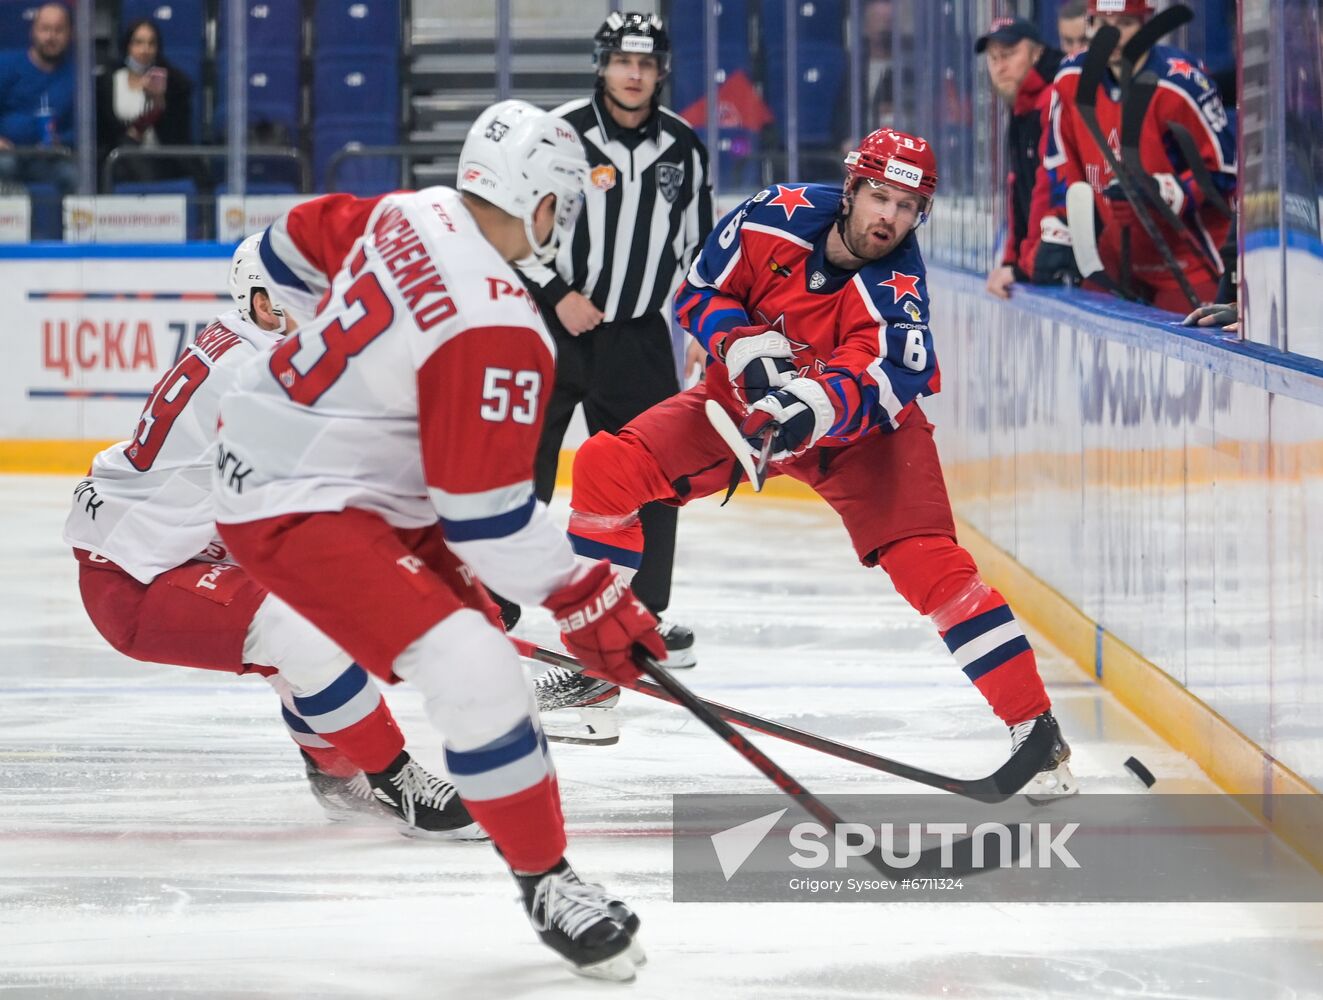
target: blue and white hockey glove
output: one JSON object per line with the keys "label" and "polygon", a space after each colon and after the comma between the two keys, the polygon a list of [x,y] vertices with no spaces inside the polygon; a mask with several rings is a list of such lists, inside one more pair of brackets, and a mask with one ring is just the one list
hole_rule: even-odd
{"label": "blue and white hockey glove", "polygon": [[746,409],[789,382],[794,376],[793,350],[787,338],[780,332],[768,326],[736,327],[713,338],[712,349],[715,356],[725,363],[735,396]]}
{"label": "blue and white hockey glove", "polygon": [[811,378],[792,378],[782,389],[772,392],[754,405],[740,427],[741,433],[755,450],[761,450],[766,434],[773,434],[770,461],[780,461],[800,455],[819,440],[831,427],[836,419],[835,410],[822,385]]}

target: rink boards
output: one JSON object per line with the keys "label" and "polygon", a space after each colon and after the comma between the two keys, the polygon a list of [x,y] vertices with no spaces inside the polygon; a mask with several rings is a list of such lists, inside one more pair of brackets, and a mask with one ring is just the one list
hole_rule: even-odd
{"label": "rink boards", "polygon": [[[1210,709],[1167,733],[1222,784],[1243,791],[1286,791],[1301,777],[1317,790],[1323,783],[1323,512],[1323,364],[1170,326],[1163,315],[1079,292],[1017,294],[1009,305],[993,303],[976,277],[936,268],[930,275],[934,334],[943,373],[943,392],[925,407],[936,424],[954,506],[967,524],[1083,617],[1056,612],[1039,626],[1108,684],[1108,668],[1147,659]],[[1159,698],[1144,714],[1152,724],[1188,711],[1158,685],[1145,687],[1139,700]],[[1259,748],[1250,753],[1220,727],[1223,719]]]}

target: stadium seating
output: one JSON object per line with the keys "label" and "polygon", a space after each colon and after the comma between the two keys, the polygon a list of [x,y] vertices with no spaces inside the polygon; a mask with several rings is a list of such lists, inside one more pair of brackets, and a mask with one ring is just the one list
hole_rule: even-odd
{"label": "stadium seating", "polygon": [[29,0],[0,0],[0,51],[27,47],[29,43],[32,17],[40,3]]}
{"label": "stadium seating", "polygon": [[[303,53],[303,23],[300,4],[294,0],[247,0],[245,25],[246,33],[246,46],[250,60],[296,61]],[[217,53],[223,53],[228,45],[229,23],[229,3],[222,2],[219,7],[217,39]]]}
{"label": "stadium seating", "polygon": [[[166,58],[182,68],[200,65],[205,52],[206,24],[206,0],[122,0],[119,23],[121,27],[135,20],[149,17],[157,24]],[[121,31],[115,31],[115,47],[117,54]],[[201,76],[193,76],[196,86],[201,87]]]}
{"label": "stadium seating", "polygon": [[334,176],[327,176],[327,170],[334,155],[349,142],[356,142],[366,146],[395,144],[398,138],[394,119],[386,120],[380,115],[358,117],[339,117],[316,123],[312,135],[314,179],[317,190],[342,191],[363,195],[374,195],[400,187],[400,163],[398,157],[355,157],[342,161]]}
{"label": "stadium seating", "polygon": [[320,0],[316,5],[313,20],[313,37],[316,53],[353,50],[384,54],[393,60],[399,57],[401,38],[401,0]]}
{"label": "stadium seating", "polygon": [[[846,17],[844,0],[796,0],[796,37],[800,46],[835,46],[840,59],[845,59],[843,29]],[[762,41],[766,50],[784,50],[787,43],[787,30],[784,3],[779,0],[765,0],[762,7]]]}
{"label": "stadium seating", "polygon": [[389,59],[355,50],[328,50],[319,47],[313,66],[312,104],[314,121],[319,125],[330,120],[375,115],[394,123],[398,120],[399,96],[398,65],[394,58]]}
{"label": "stadium seating", "polygon": [[[248,70],[248,118],[250,125],[274,125],[288,130],[290,141],[296,142],[301,129],[302,102],[297,61],[284,62],[267,61],[255,66],[250,58]],[[217,61],[217,82],[214,130],[217,136],[223,137],[227,121],[227,91],[228,75],[224,59]]]}
{"label": "stadium seating", "polygon": [[[840,45],[821,44],[801,44],[798,48],[798,97],[797,106],[800,141],[802,145],[827,145],[833,141],[834,112],[841,98],[845,77],[844,53]],[[778,123],[784,125],[788,106],[786,93],[785,50],[768,48],[766,55],[764,96]]]}

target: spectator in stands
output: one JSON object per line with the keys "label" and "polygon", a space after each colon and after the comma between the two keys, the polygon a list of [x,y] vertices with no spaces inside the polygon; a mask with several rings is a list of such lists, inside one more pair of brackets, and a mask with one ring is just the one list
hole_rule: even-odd
{"label": "spectator in stands", "polygon": [[1040,239],[1041,212],[1030,211],[1040,161],[1042,133],[1050,102],[1051,86],[1063,58],[1061,52],[1046,45],[1033,24],[1023,19],[1002,18],[994,21],[990,31],[976,40],[975,53],[984,55],[992,86],[1011,111],[1006,133],[1007,234],[1000,264],[989,273],[986,289],[999,298],[1009,298],[1012,284],[1027,280],[1034,274],[1033,260]]}
{"label": "spectator in stands", "polygon": [[[97,82],[98,155],[102,163],[113,148],[189,144],[192,139],[192,82],[164,58],[159,28],[151,19],[140,19],[129,24],[123,35],[121,65],[102,73]],[[190,176],[188,160],[131,157],[115,169],[115,181],[154,181]]]}
{"label": "spectator in stands", "polygon": [[39,181],[53,184],[61,194],[71,193],[77,182],[77,168],[72,159],[15,154],[24,147],[69,148],[74,145],[74,71],[69,52],[73,21],[69,9],[61,3],[47,3],[36,10],[32,23],[30,48],[0,55],[0,182],[28,184]]}
{"label": "spectator in stands", "polygon": [[1059,47],[1065,57],[1068,58],[1086,50],[1088,46],[1088,38],[1086,30],[1086,7],[1085,0],[1066,0],[1060,6],[1057,16]]}

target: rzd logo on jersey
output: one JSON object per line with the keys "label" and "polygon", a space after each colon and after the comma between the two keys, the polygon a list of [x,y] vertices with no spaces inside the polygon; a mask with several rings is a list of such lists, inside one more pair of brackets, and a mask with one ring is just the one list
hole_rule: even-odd
{"label": "rzd logo on jersey", "polygon": [[685,172],[683,164],[662,163],[657,165],[656,172],[659,190],[663,197],[669,202],[673,203],[676,199],[684,182]]}

